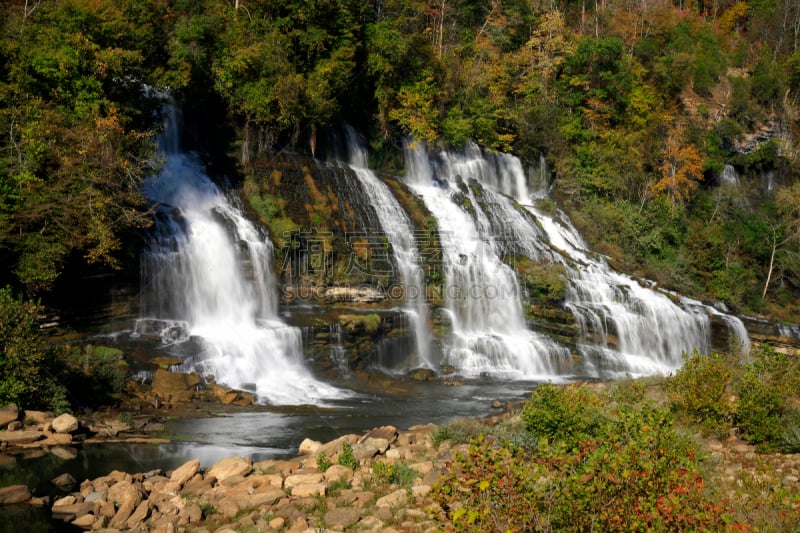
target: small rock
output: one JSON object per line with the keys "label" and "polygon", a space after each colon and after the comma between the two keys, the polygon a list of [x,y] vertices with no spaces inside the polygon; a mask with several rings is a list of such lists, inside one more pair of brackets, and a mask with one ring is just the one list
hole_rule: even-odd
{"label": "small rock", "polygon": [[77,527],[84,529],[91,529],[97,518],[97,517],[92,514],[85,514],[74,519],[71,524]]}
{"label": "small rock", "polygon": [[76,486],[77,482],[73,476],[68,473],[64,473],[51,480],[51,483],[59,489],[65,492],[69,492]]}
{"label": "small rock", "polygon": [[298,485],[305,484],[315,484],[323,482],[324,477],[322,473],[316,472],[318,473],[302,474],[296,474],[288,476],[284,481],[284,488],[290,489]]}
{"label": "small rock", "polygon": [[431,490],[431,486],[427,485],[414,485],[411,489],[412,496],[415,498],[419,498],[427,496]]}
{"label": "small rock", "polygon": [[324,479],[329,482],[333,482],[343,480],[347,480],[352,479],[353,475],[353,470],[350,468],[339,464],[330,466],[325,472],[324,475]]}
{"label": "small rock", "polygon": [[285,523],[285,519],[281,517],[276,517],[269,521],[268,526],[269,524],[269,527],[275,530],[280,530],[284,527]]}
{"label": "small rock", "polygon": [[391,444],[395,442],[399,434],[397,428],[393,426],[388,425],[372,429],[369,433],[360,439],[361,442],[365,441],[370,438],[385,439]]}
{"label": "small rock", "polygon": [[78,419],[72,415],[67,413],[65,413],[52,420],[52,428],[55,433],[70,433],[77,430],[79,426]]}

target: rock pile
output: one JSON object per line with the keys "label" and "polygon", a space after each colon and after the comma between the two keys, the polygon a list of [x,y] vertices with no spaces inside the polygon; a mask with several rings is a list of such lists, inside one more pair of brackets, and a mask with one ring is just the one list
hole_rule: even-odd
{"label": "rock pile", "polygon": [[[249,458],[233,457],[225,459],[204,471],[198,460],[192,460],[169,472],[156,471],[134,474],[115,471],[106,476],[82,482],[78,490],[54,502],[52,508],[53,517],[87,530],[168,532],[291,531],[347,530],[368,531],[435,531],[437,527],[430,514],[439,508],[427,495],[452,453],[433,450],[431,436],[432,424],[399,431],[391,426],[377,428],[362,436],[346,435],[325,444],[307,439],[300,445],[298,457],[287,460],[268,460],[253,464]],[[375,475],[372,467],[378,462],[404,465],[416,477],[403,487]]]}

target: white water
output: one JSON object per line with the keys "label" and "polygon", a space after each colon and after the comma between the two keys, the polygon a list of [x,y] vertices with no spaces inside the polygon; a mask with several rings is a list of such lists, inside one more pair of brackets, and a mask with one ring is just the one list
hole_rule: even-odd
{"label": "white water", "polygon": [[315,379],[302,363],[301,331],[285,324],[277,317],[277,288],[271,272],[272,245],[205,174],[201,165],[192,156],[177,150],[177,128],[169,121],[160,141],[167,159],[163,172],[147,181],[144,192],[149,199],[162,204],[149,248],[143,259],[143,289],[150,294],[144,308],[148,324],[181,325],[194,337],[200,338],[204,349],[187,362],[202,376],[213,375],[218,383],[255,392],[259,401],[277,404],[319,403],[343,395],[343,391]]}
{"label": "white water", "polygon": [[428,307],[426,301],[424,277],[420,264],[420,258],[414,234],[414,227],[407,215],[386,184],[382,182],[368,166],[367,152],[354,130],[347,128],[347,141],[349,152],[350,166],[359,179],[377,214],[384,234],[391,245],[398,268],[405,299],[404,311],[410,318],[414,332],[419,366],[432,368],[431,353],[431,344],[432,336],[428,323]]}
{"label": "white water", "polygon": [[[438,221],[445,281],[444,304],[449,314],[452,327],[452,339],[445,347],[444,362],[452,365],[465,376],[493,375],[518,379],[550,379],[561,375],[569,352],[549,339],[526,329],[516,274],[498,258],[498,244],[487,233],[490,223],[486,217],[478,218],[478,223],[450,197],[458,197],[457,176],[467,177],[486,171],[479,161],[463,163],[457,160],[448,160],[444,171],[437,176],[441,181],[437,184],[427,155],[421,147],[406,150],[407,181]],[[521,187],[510,173],[502,176],[508,187]],[[469,200],[476,206],[476,199],[472,196]]]}
{"label": "white water", "polygon": [[562,263],[568,272],[568,284],[564,304],[574,315],[582,333],[577,347],[583,358],[579,374],[603,377],[614,377],[625,375],[665,374],[676,370],[683,362],[682,355],[696,349],[706,353],[710,347],[710,314],[717,314],[726,322],[745,352],[750,348],[745,328],[738,318],[720,313],[710,307],[686,298],[680,300],[680,305],[661,292],[645,287],[629,276],[613,271],[605,261],[586,252],[587,246],[563,213],[556,219],[526,205],[527,213],[504,194],[510,196],[521,204],[529,204],[539,191],[530,192],[521,166],[515,157],[505,154],[484,154],[475,146],[469,146],[463,154],[444,153],[440,157],[446,175],[475,179],[482,184],[481,207],[475,198],[474,187],[470,187],[468,195],[474,207],[474,219],[483,232],[502,237],[506,262],[510,262],[510,255],[516,253],[535,260]]}

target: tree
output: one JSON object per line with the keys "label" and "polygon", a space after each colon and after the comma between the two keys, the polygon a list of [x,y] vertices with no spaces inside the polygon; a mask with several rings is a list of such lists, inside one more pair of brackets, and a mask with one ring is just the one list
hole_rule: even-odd
{"label": "tree", "polygon": [[703,179],[702,164],[702,159],[697,149],[693,146],[686,143],[684,127],[675,124],[668,132],[666,137],[659,170],[660,180],[652,186],[653,192],[657,194],[665,194],[673,207],[681,206],[688,202]]}
{"label": "tree", "polygon": [[790,186],[781,188],[778,192],[775,199],[776,211],[779,218],[770,228],[772,233],[770,259],[768,267],[767,274],[762,293],[762,301],[766,297],[776,264],[776,259],[789,273],[796,276],[800,273],[797,265],[800,258],[800,180]]}

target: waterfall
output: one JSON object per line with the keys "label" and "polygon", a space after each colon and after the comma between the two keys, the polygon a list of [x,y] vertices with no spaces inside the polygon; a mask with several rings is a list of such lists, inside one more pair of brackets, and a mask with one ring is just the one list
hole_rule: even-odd
{"label": "waterfall", "polygon": [[735,187],[739,185],[739,176],[734,166],[729,164],[725,164],[722,171],[719,176],[718,179],[720,185],[723,186]]}
{"label": "waterfall", "polygon": [[408,315],[411,321],[415,338],[419,365],[428,368],[433,368],[430,352],[432,336],[428,323],[428,308],[425,296],[425,284],[412,222],[386,184],[382,182],[368,166],[367,152],[362,141],[354,130],[348,126],[346,130],[350,164],[375,209],[379,219],[383,234],[391,245],[399,272],[399,276],[405,298],[404,312]]}
{"label": "waterfall", "polygon": [[[459,186],[459,175],[494,177],[499,185],[523,194],[528,190],[513,171],[514,161],[507,159],[496,159],[494,168],[478,157],[460,158],[446,154],[441,170],[435,174],[427,155],[422,147],[406,149],[407,181],[438,221],[445,281],[444,304],[452,325],[452,338],[444,350],[444,363],[450,364],[469,378],[484,375],[522,379],[551,379],[561,374],[569,354],[568,350],[549,339],[528,330],[522,309],[519,286],[514,271],[500,260],[498,243],[489,232],[491,223],[478,206],[478,199]],[[475,219],[468,211],[482,215]]]}
{"label": "waterfall", "polygon": [[170,110],[159,143],[165,153],[166,163],[161,173],[149,179],[144,186],[145,196],[160,205],[149,245],[142,259],[142,274],[144,323],[149,329],[181,327],[186,333],[173,335],[178,341],[187,339],[190,334],[202,348],[185,362],[202,376],[213,375],[216,381],[230,387],[255,391],[258,401],[279,404],[317,403],[343,395],[343,391],[315,379],[303,365],[301,331],[280,321],[277,312],[277,287],[271,271],[272,244],[244,215],[234,199],[227,197],[209,178],[196,158],[179,150],[174,110]]}
{"label": "waterfall", "polygon": [[[612,270],[603,259],[587,252],[587,245],[562,212],[556,219],[529,206],[532,196],[519,160],[507,154],[482,153],[476,145],[470,145],[461,153],[444,152],[437,157],[441,187],[430,186],[434,174],[427,157],[422,157],[418,150],[409,152],[410,177],[415,180],[415,188],[443,226],[448,226],[451,237],[455,227],[458,242],[480,238],[486,244],[480,251],[495,250],[500,252],[506,263],[512,264],[515,255],[546,262],[562,264],[568,274],[564,306],[574,314],[580,332],[577,348],[583,359],[572,371],[587,376],[612,377],[669,373],[682,366],[682,355],[696,349],[707,353],[710,348],[710,314],[719,314],[745,349],[749,346],[746,332],[738,319],[686,298],[671,298],[663,293],[641,285],[637,280]],[[467,309],[450,309],[458,317],[469,314],[480,303],[467,299],[461,302]],[[508,322],[510,328],[524,330],[525,323],[516,316]],[[450,201],[450,195],[461,199],[470,215]],[[450,265],[447,276],[458,276],[459,272]],[[466,235],[466,227],[476,228],[477,235]],[[505,279],[501,273],[495,281],[499,287]],[[476,180],[465,185],[462,180]],[[460,251],[462,258],[471,256]],[[453,185],[461,180],[460,188]]]}

